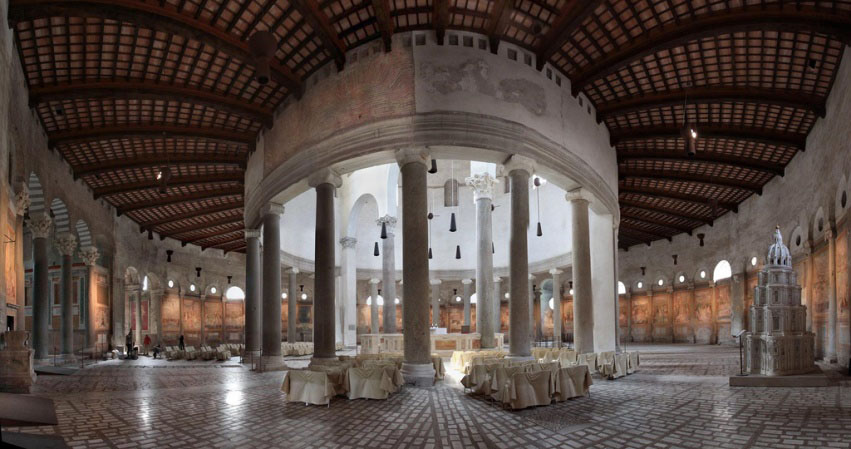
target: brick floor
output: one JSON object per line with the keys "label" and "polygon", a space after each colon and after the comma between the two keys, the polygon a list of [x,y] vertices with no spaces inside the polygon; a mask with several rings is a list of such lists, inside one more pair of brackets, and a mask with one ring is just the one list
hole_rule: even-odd
{"label": "brick floor", "polygon": [[[726,378],[738,369],[738,349],[726,347],[678,345],[654,346],[634,346],[643,353],[640,372],[612,382],[596,378],[590,396],[554,405],[515,412],[501,409],[487,401],[464,395],[453,372],[434,389],[408,388],[384,401],[334,399],[329,408],[286,403],[279,387],[284,373],[254,373],[234,361],[224,362],[109,361],[80,371],[71,376],[40,376],[34,393],[55,399],[60,425],[51,428],[3,429],[62,435],[71,447],[157,448],[176,447],[394,448],[434,448],[593,447],[762,448],[851,447],[851,379],[844,377],[838,386],[826,388],[730,388]],[[307,364],[306,358],[288,361],[295,366]]]}

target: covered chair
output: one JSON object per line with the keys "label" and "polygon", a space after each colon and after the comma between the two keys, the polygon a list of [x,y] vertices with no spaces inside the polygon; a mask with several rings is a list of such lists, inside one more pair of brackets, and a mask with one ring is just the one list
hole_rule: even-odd
{"label": "covered chair", "polygon": [[383,367],[378,366],[373,368],[349,368],[346,372],[346,388],[349,399],[357,399],[361,398],[372,399],[385,399],[392,393],[397,391],[397,387],[391,378],[388,374],[388,370]]}
{"label": "covered chair", "polygon": [[585,396],[593,382],[587,366],[583,365],[577,365],[568,367],[560,368],[554,382],[554,397],[557,402],[561,402],[571,398]]}
{"label": "covered chair", "polygon": [[329,405],[332,397],[336,395],[336,391],[333,384],[329,379],[327,374],[321,371],[301,370],[289,370],[285,376],[281,389],[286,395],[287,402],[304,402],[305,404],[324,405]]}
{"label": "covered chair", "polygon": [[512,409],[521,409],[535,406],[548,405],[552,402],[554,388],[552,371],[548,370],[542,370],[535,372],[520,372],[514,373],[509,382],[507,402]]}
{"label": "covered chair", "polygon": [[613,351],[600,352],[597,358],[597,369],[601,375],[605,377],[609,377],[614,375],[615,367],[615,352]]}

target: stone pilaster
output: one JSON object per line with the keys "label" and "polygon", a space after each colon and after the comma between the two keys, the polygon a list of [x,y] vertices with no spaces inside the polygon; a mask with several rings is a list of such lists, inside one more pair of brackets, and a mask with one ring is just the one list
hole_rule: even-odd
{"label": "stone pilaster", "polygon": [[61,346],[63,360],[70,361],[74,359],[74,344],[73,339],[74,335],[73,322],[73,281],[71,271],[74,255],[77,251],[77,243],[76,236],[68,232],[63,232],[58,235],[55,243],[56,247],[62,258],[61,277]]}

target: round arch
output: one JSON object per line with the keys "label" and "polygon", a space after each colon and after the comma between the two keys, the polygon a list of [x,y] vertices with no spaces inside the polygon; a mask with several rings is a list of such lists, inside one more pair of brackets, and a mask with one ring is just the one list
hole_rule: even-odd
{"label": "round arch", "polygon": [[714,283],[724,279],[730,278],[732,275],[732,268],[730,264],[727,260],[720,260],[716,265],[713,271],[712,279]]}

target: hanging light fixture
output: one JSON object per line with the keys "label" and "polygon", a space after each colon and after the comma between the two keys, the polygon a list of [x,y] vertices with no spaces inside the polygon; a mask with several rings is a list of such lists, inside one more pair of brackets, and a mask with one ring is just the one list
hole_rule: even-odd
{"label": "hanging light fixture", "polygon": [[387,235],[386,222],[382,221],[381,228],[380,238],[383,239],[387,239]]}
{"label": "hanging light fixture", "polygon": [[533,183],[535,187],[536,192],[537,212],[537,236],[540,237],[542,236],[542,227],[540,217],[540,188],[542,184],[540,177],[535,177]]}
{"label": "hanging light fixture", "polygon": [[685,151],[689,157],[693,157],[696,152],[696,146],[698,135],[697,129],[689,123],[688,117],[687,90],[684,97],[683,116],[683,126],[681,133],[685,143]]}
{"label": "hanging light fixture", "polygon": [[[450,184],[450,207],[456,207],[455,191],[454,168],[454,161],[451,161]],[[457,231],[456,220],[455,212],[452,212],[451,215],[449,232],[453,232],[453,233]]]}
{"label": "hanging light fixture", "polygon": [[451,215],[449,232],[455,232],[457,231],[455,213],[453,212],[452,211]]}
{"label": "hanging light fixture", "polygon": [[675,253],[674,255],[672,255],[674,265],[677,265],[677,261],[678,257]]}
{"label": "hanging light fixture", "polygon": [[431,167],[428,171],[428,173],[433,174],[437,173],[437,168],[436,159],[432,158],[431,161]]}
{"label": "hanging light fixture", "polygon": [[461,245],[456,245],[456,249],[455,258],[457,259],[461,259],[460,246]]}
{"label": "hanging light fixture", "polygon": [[230,275],[228,275],[227,278],[227,283],[230,284],[231,284],[232,280],[232,276]]}
{"label": "hanging light fixture", "polygon": [[702,247],[704,246],[704,240],[705,234],[701,233],[698,233],[697,236],[699,240],[699,246]]}
{"label": "hanging light fixture", "polygon": [[641,266],[640,268],[641,272],[641,275],[644,276],[645,274],[646,268],[645,266]]}
{"label": "hanging light fixture", "polygon": [[174,251],[170,249],[168,250],[166,250],[167,258],[167,262],[169,262],[169,264],[172,260],[172,256]]}
{"label": "hanging light fixture", "polygon": [[374,250],[373,255],[377,257],[378,256],[380,255],[379,250],[378,242],[376,241],[374,245]]}
{"label": "hanging light fixture", "polygon": [[433,248],[429,247],[428,252],[428,257],[429,259],[433,259],[433,254],[432,249]]}
{"label": "hanging light fixture", "polygon": [[197,267],[195,268],[196,272],[196,277],[200,277],[200,274],[202,269],[201,267]]}
{"label": "hanging light fixture", "polygon": [[492,240],[492,254],[495,254],[495,246]]}

